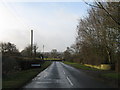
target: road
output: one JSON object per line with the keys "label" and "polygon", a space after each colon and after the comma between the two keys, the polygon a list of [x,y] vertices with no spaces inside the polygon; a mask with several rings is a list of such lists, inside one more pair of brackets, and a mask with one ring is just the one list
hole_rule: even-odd
{"label": "road", "polygon": [[32,80],[32,81],[25,86],[24,85],[24,89],[27,88],[25,89],[30,88],[110,88],[110,86],[106,85],[100,81],[95,80],[93,77],[91,77],[85,73],[79,70],[72,67],[61,62],[53,62],[49,67],[39,74],[33,79]]}

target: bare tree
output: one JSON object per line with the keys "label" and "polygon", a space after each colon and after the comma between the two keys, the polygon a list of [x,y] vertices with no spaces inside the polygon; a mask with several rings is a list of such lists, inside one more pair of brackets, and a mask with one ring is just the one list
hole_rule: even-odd
{"label": "bare tree", "polygon": [[4,54],[8,55],[11,55],[19,53],[19,50],[17,49],[15,44],[9,43],[11,42],[5,43],[1,42],[0,45],[0,50],[4,56]]}
{"label": "bare tree", "polygon": [[52,49],[51,54],[52,59],[53,58],[57,58],[58,54],[57,49]]}
{"label": "bare tree", "polygon": [[25,47],[25,49],[21,51],[22,56],[30,57],[31,55],[31,45],[27,45],[29,46]]}
{"label": "bare tree", "polygon": [[93,5],[89,4],[91,6],[92,6],[90,10],[88,10],[88,16],[82,19],[80,19],[79,24],[77,27],[77,31],[78,35],[76,38],[76,43],[74,47],[78,49],[76,49],[79,53],[80,57],[82,57],[84,63],[96,64],[103,63],[115,63],[117,59],[116,58],[117,53],[119,52],[120,44],[119,39],[120,41],[120,29],[118,17],[118,9],[119,3],[111,2],[98,2],[96,1]]}

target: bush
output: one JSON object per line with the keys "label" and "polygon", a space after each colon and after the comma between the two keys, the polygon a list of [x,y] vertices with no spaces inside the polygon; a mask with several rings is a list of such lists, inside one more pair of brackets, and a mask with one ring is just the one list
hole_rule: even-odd
{"label": "bush", "polygon": [[20,57],[6,56],[2,56],[2,69],[3,73],[2,71],[3,75],[3,79],[5,77],[10,73],[17,72],[17,71],[31,69],[31,67],[32,69],[31,64],[40,64],[41,65],[45,62],[42,60],[38,59],[26,58]]}
{"label": "bush", "polygon": [[17,71],[20,67],[19,68],[18,64],[14,58],[7,56],[3,56],[2,59],[2,69],[3,77],[7,75],[9,73]]}
{"label": "bush", "polygon": [[43,60],[39,60],[30,58],[24,58],[16,57],[17,62],[19,65],[22,71],[23,70],[24,70],[32,68],[31,65],[32,64],[37,64],[35,63],[40,64],[42,65],[44,62]]}

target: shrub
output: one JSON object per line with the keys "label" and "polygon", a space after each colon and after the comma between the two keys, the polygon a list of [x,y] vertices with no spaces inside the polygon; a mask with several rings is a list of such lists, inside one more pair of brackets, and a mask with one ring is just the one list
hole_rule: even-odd
{"label": "shrub", "polygon": [[2,74],[3,72],[3,77],[6,77],[9,73],[18,72],[16,71],[31,69],[31,67],[32,69],[31,64],[40,64],[41,65],[45,62],[42,60],[38,59],[26,58],[20,57],[6,56],[2,56],[2,72],[3,70]]}
{"label": "shrub", "polygon": [[7,75],[9,73],[17,71],[19,68],[18,64],[14,58],[7,56],[3,56],[2,59],[2,67],[3,77]]}

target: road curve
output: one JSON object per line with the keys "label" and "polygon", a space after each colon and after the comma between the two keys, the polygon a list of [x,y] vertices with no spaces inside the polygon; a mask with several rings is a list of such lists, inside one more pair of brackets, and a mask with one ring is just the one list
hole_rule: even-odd
{"label": "road curve", "polygon": [[22,88],[25,88],[23,89],[36,88],[111,88],[110,86],[106,85],[103,83],[94,79],[95,78],[91,77],[85,73],[74,68],[61,62],[53,62],[49,67],[40,73],[33,79],[32,80],[32,81]]}

